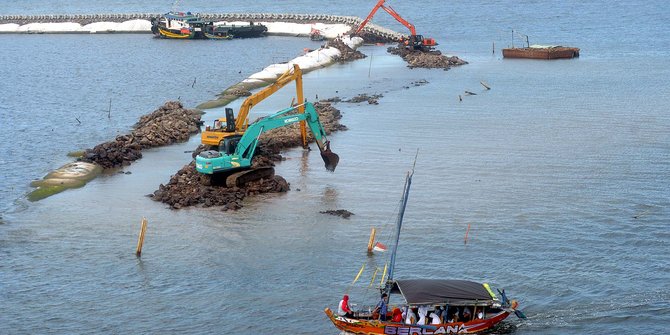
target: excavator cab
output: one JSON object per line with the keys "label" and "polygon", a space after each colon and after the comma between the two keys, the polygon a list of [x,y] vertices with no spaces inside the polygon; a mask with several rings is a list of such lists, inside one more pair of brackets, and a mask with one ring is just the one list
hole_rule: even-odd
{"label": "excavator cab", "polygon": [[243,135],[232,135],[234,136],[229,136],[224,138],[220,143],[218,151],[224,153],[228,155],[230,155],[234,154],[238,144],[242,136]]}

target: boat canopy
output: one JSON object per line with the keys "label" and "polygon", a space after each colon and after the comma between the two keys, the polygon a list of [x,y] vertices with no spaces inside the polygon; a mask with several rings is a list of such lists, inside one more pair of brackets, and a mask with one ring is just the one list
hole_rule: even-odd
{"label": "boat canopy", "polygon": [[423,279],[410,279],[406,280],[397,280],[393,282],[391,293],[398,293],[402,295],[408,305],[438,304],[461,305],[478,305],[483,306],[490,305],[497,301],[481,283],[463,280]]}

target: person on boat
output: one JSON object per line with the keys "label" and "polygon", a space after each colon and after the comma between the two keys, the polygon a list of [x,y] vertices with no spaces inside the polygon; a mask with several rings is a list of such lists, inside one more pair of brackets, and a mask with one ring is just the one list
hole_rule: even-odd
{"label": "person on boat", "polygon": [[463,311],[463,320],[464,322],[471,321],[472,317],[472,315],[470,309],[467,307],[465,307]]}
{"label": "person on boat", "polygon": [[428,312],[428,307],[426,306],[419,306],[418,311],[419,320],[417,322],[418,325],[425,325],[426,323],[426,319]]}
{"label": "person on boat", "polygon": [[402,322],[403,318],[403,312],[397,307],[393,309],[392,314],[392,322]]}
{"label": "person on boat", "polygon": [[441,319],[439,307],[435,309],[437,310],[430,313],[429,316],[431,319],[430,324],[434,325],[439,324],[441,324]]}
{"label": "person on boat", "polygon": [[350,318],[353,317],[353,312],[349,304],[349,297],[346,293],[340,302],[338,306],[338,315]]}
{"label": "person on boat", "polygon": [[453,310],[451,316],[448,318],[447,323],[450,323],[459,322],[459,312],[458,308],[455,308],[455,310]]}
{"label": "person on boat", "polygon": [[381,299],[374,309],[373,314],[378,313],[379,315],[379,320],[384,321],[388,320],[387,319],[388,305],[388,294],[384,293],[383,292]]}
{"label": "person on boat", "polygon": [[408,308],[406,315],[405,322],[405,324],[411,324],[409,325],[416,324],[417,319],[413,308]]}

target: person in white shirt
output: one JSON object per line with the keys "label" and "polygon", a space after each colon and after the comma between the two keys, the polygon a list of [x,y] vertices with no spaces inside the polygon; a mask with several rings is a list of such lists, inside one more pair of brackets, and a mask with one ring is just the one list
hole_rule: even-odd
{"label": "person in white shirt", "polygon": [[429,316],[431,319],[431,324],[435,325],[436,324],[440,324],[441,322],[441,318],[439,314],[435,311],[434,311],[430,313]]}
{"label": "person in white shirt", "polygon": [[420,306],[418,309],[418,313],[419,319],[417,323],[419,325],[425,325],[426,323],[426,317],[428,313],[428,309],[427,306]]}
{"label": "person in white shirt", "polygon": [[408,308],[407,312],[406,313],[405,324],[411,324],[409,325],[416,324],[416,316],[412,308]]}

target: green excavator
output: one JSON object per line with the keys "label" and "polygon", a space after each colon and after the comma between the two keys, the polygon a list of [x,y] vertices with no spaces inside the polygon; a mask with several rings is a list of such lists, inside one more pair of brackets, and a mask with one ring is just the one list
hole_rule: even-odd
{"label": "green excavator", "polygon": [[[330,150],[330,143],[327,139],[326,134],[313,104],[306,101],[304,104],[293,106],[262,118],[251,124],[242,135],[227,136],[220,144],[218,150],[210,150],[201,152],[196,158],[196,170],[202,174],[204,185],[210,185],[216,182],[212,179],[218,175],[224,176],[226,187],[240,186],[254,180],[271,177],[274,173],[274,169],[270,167],[251,169],[252,162],[261,134],[269,130],[290,125],[304,120],[314,136],[327,170],[334,171],[339,161],[339,156]],[[304,106],[304,114],[299,112]]]}

